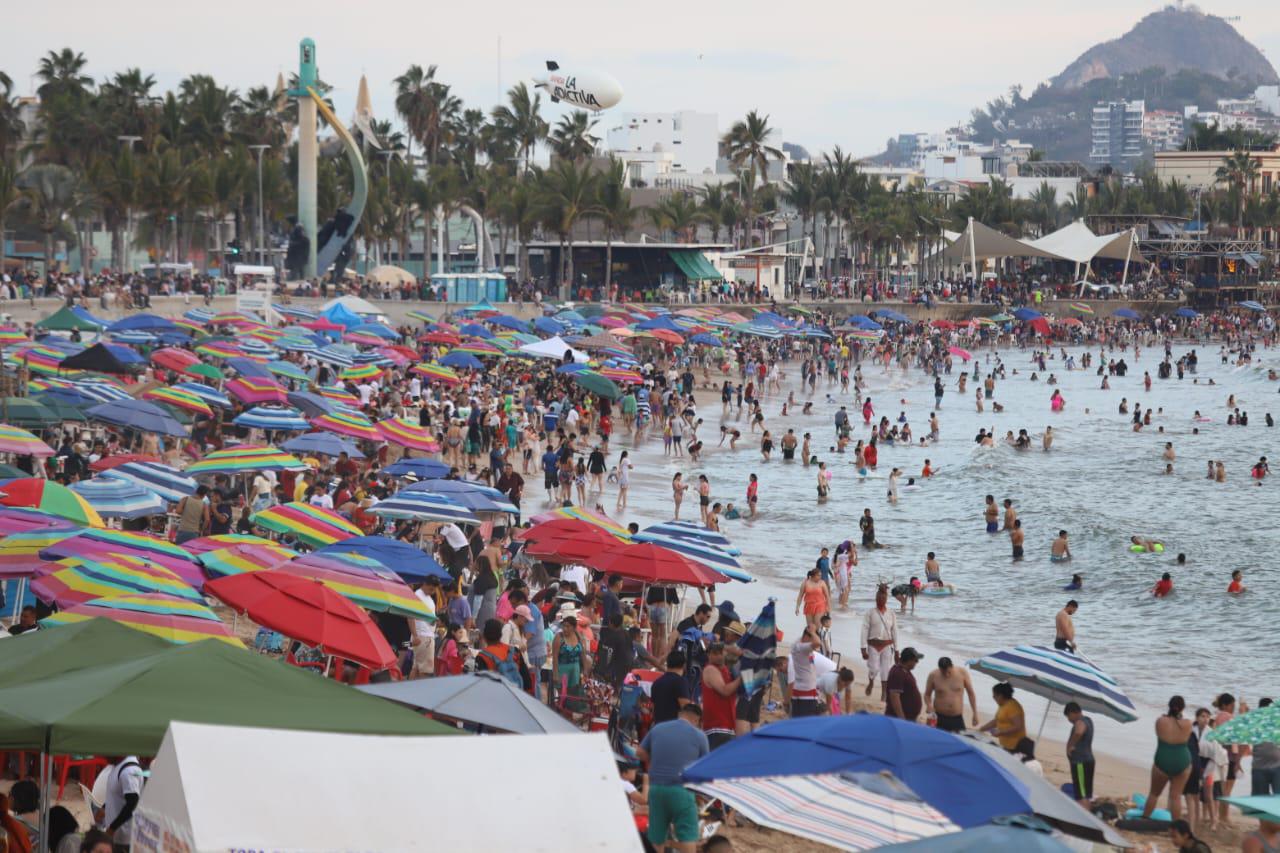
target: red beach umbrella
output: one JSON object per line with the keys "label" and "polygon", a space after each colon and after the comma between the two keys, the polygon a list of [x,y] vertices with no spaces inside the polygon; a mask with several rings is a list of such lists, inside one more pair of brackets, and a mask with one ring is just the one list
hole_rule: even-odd
{"label": "red beach umbrella", "polygon": [[385,669],[396,665],[396,655],[376,625],[364,610],[316,580],[275,570],[267,570],[228,576],[208,582],[204,587],[207,592],[260,625],[311,646],[318,647],[322,652],[351,660],[375,670]]}
{"label": "red beach umbrella", "polygon": [[584,562],[595,569],[648,583],[684,584],[696,586],[706,586],[729,581],[728,577],[667,548],[651,543],[621,544]]}
{"label": "red beach umbrella", "polygon": [[582,562],[593,558],[625,542],[601,527],[576,519],[558,519],[530,528],[519,536],[527,542],[525,552],[532,556],[555,562]]}

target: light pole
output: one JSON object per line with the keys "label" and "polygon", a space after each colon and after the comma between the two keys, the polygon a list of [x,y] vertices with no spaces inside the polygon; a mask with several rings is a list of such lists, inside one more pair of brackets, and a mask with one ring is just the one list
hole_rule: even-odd
{"label": "light pole", "polygon": [[263,191],[262,158],[263,152],[273,147],[264,143],[247,146],[255,152],[257,160],[257,207],[255,244],[257,248],[259,264],[265,266],[265,246],[263,210]]}
{"label": "light pole", "polygon": [[[123,249],[123,267],[126,272],[131,272],[130,248],[132,227],[131,214],[131,205],[126,203],[126,214],[125,237]],[[132,152],[133,143],[143,140],[141,136],[135,135],[118,135],[118,139],[127,151]]]}

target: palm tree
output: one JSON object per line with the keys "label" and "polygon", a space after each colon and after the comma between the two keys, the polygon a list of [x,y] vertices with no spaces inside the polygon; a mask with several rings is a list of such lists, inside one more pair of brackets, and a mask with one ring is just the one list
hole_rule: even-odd
{"label": "palm tree", "polygon": [[12,79],[0,70],[0,158],[8,153],[22,138],[26,127],[20,118],[16,100],[12,95]]}
{"label": "palm tree", "polygon": [[1225,158],[1215,172],[1215,178],[1219,181],[1227,184],[1236,197],[1237,228],[1243,227],[1243,220],[1246,203],[1260,172],[1260,163],[1247,151],[1237,150]]}
{"label": "palm tree", "polygon": [[500,199],[500,215],[505,226],[513,231],[519,244],[519,252],[517,262],[517,274],[521,283],[529,279],[528,243],[538,222],[540,205],[536,173],[526,172],[519,176],[503,199]]}
{"label": "palm tree", "polygon": [[43,82],[37,90],[43,102],[59,96],[69,95],[78,98],[86,93],[93,85],[93,77],[82,73],[88,62],[84,55],[69,48],[64,48],[59,52],[50,51],[40,60],[36,76]]}
{"label": "palm tree", "polygon": [[412,142],[425,138],[431,121],[432,105],[432,95],[431,91],[437,67],[433,64],[425,71],[420,65],[414,64],[394,80],[396,86],[395,109],[405,123],[408,133],[408,143],[406,159],[412,162]]}
{"label": "palm tree", "polygon": [[1039,231],[1039,236],[1043,236],[1055,229],[1059,221],[1060,212],[1056,197],[1056,189],[1046,181],[1042,181],[1041,185],[1034,190],[1029,200],[1030,216]]}
{"label": "palm tree", "polygon": [[587,112],[578,110],[566,116],[562,117],[550,135],[550,142],[556,156],[576,162],[584,160],[593,154],[599,138],[591,133],[597,123]]}
{"label": "palm tree", "polygon": [[704,217],[698,205],[690,194],[683,192],[674,192],[661,200],[647,211],[650,218],[656,227],[672,233],[678,242],[690,242],[698,224]]}
{"label": "palm tree", "polygon": [[559,284],[560,299],[566,299],[574,280],[573,230],[579,220],[597,212],[596,186],[599,176],[585,165],[578,165],[570,159],[558,159],[547,170],[538,173],[540,218],[549,230],[557,234],[563,247],[561,280]]}
{"label": "palm tree", "polygon": [[0,273],[5,269],[5,256],[6,246],[4,240],[8,214],[17,209],[24,198],[21,174],[12,159],[6,155],[0,149]]}
{"label": "palm tree", "polygon": [[604,227],[606,236],[605,270],[603,292],[608,295],[611,285],[613,240],[626,234],[633,224],[637,211],[632,206],[631,194],[626,185],[626,168],[624,163],[611,157],[608,169],[600,175],[600,181],[597,191],[597,215]]}
{"label": "palm tree", "polygon": [[30,167],[21,174],[20,183],[24,193],[24,210],[34,225],[42,232],[44,239],[44,267],[46,278],[52,274],[54,257],[53,245],[55,234],[67,232],[67,223],[78,213],[83,196],[78,178],[70,168],[59,164],[38,164]]}
{"label": "palm tree", "polygon": [[808,228],[812,222],[816,229],[816,220],[819,198],[818,171],[812,163],[794,163],[789,170],[788,181],[783,193],[783,200],[795,210],[801,221],[801,238],[808,236],[813,232]]}
{"label": "palm tree", "polygon": [[169,148],[161,153],[152,155],[146,158],[141,169],[140,206],[152,215],[152,233],[158,245],[161,240],[167,242],[164,256],[175,260],[178,256],[178,219],[186,207],[192,172],[190,165],[184,162],[179,149]]}
{"label": "palm tree", "polygon": [[508,105],[495,107],[490,115],[500,134],[505,134],[515,143],[518,154],[524,161],[524,172],[529,170],[531,158],[538,143],[548,137],[549,125],[540,115],[541,94],[531,93],[525,83],[521,82],[507,92]]}
{"label": "palm tree", "polygon": [[[783,152],[768,143],[774,132],[768,123],[768,115],[762,116],[752,109],[743,120],[735,123],[723,137],[721,143],[729,159],[737,169],[746,169],[745,181],[740,180],[740,191],[743,197],[748,228],[753,227],[753,219],[756,176],[760,175],[761,181],[767,183],[769,161],[783,159]],[[748,234],[748,244],[752,240]]]}

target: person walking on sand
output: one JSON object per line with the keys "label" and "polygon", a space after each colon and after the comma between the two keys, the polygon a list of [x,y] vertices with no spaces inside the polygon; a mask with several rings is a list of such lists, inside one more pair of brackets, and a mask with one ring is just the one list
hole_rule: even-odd
{"label": "person walking on sand", "polygon": [[951,657],[939,658],[938,667],[927,676],[924,693],[924,709],[928,718],[940,730],[956,733],[965,731],[964,700],[967,694],[971,711],[971,724],[976,728],[979,724],[975,692],[968,669],[954,666]]}
{"label": "person walking on sand", "polygon": [[802,606],[807,625],[816,635],[819,629],[822,616],[830,612],[831,595],[829,586],[821,576],[821,569],[816,566],[810,569],[800,587],[795,607],[796,616],[800,614]]}
{"label": "person walking on sand", "polygon": [[1157,719],[1154,726],[1157,739],[1157,746],[1151,772],[1149,793],[1141,815],[1145,819],[1150,818],[1166,785],[1169,790],[1168,807],[1173,820],[1179,820],[1182,815],[1182,792],[1191,771],[1192,757],[1187,744],[1191,735],[1192,721],[1181,718],[1186,704],[1182,696],[1176,694],[1169,701],[1167,713]]}
{"label": "person walking on sand", "polygon": [[862,657],[867,663],[869,680],[865,692],[868,697],[879,678],[882,702],[886,699],[886,685],[888,674],[896,656],[897,636],[896,614],[887,606],[889,594],[888,586],[882,583],[877,588],[874,607],[869,609],[863,620],[860,645]]}
{"label": "person walking on sand", "polygon": [[615,506],[616,512],[627,508],[627,497],[631,472],[634,467],[630,461],[628,451],[621,452],[617,470],[618,494]]}

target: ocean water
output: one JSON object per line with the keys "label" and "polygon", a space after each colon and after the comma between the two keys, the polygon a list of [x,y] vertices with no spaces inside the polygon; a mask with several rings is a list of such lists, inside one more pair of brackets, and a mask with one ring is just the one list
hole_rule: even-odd
{"label": "ocean water", "polygon": [[[799,584],[823,548],[861,539],[856,520],[870,506],[884,550],[860,551],[848,613],[834,613],[835,645],[856,661],[860,615],[871,605],[877,579],[899,583],[921,575],[927,551],[936,551],[944,580],[958,589],[952,598],[921,598],[900,623],[905,639],[933,654],[949,654],[958,661],[1016,644],[1052,644],[1055,614],[1071,596],[1082,604],[1075,618],[1079,648],[1115,679],[1149,718],[1176,692],[1194,706],[1225,690],[1255,700],[1277,692],[1280,569],[1275,564],[1279,479],[1257,485],[1248,472],[1260,455],[1280,461],[1265,413],[1280,417],[1278,383],[1266,380],[1266,367],[1280,365],[1280,352],[1264,351],[1249,368],[1220,364],[1216,347],[1198,347],[1199,372],[1180,380],[1155,378],[1161,350],[1124,353],[1130,370],[1103,391],[1094,369],[1068,371],[1059,353],[1034,382],[1030,351],[1000,350],[1008,377],[997,381],[994,399],[1004,405],[1004,413],[976,412],[972,371],[965,395],[956,391],[961,362],[945,380],[940,442],[928,447],[880,447],[878,471],[859,479],[851,454],[833,453],[835,410],[846,404],[858,439],[869,436],[854,400],[821,378],[813,396],[799,393],[799,363],[787,363],[782,392],[766,396],[763,410],[776,445],[772,460],[764,463],[744,412],[722,417],[718,394],[699,392],[705,454],[700,462],[663,457],[660,435],[637,448],[615,441],[610,462],[626,447],[636,463],[629,510],[619,516],[645,524],[672,517],[670,478],[679,470],[690,485],[680,517],[698,519],[696,475],[707,474],[714,499],[744,507],[749,473],[761,480],[758,518],[721,523],[757,582],[720,587],[746,621],[771,597],[777,597],[779,625],[792,636],[803,622],[792,614]],[[864,383],[879,417],[905,414],[917,439],[926,434],[933,401],[932,379],[916,368],[906,372],[863,363]],[[986,534],[982,512],[987,493],[1012,499],[1026,533],[1026,559],[1015,564],[1006,534]],[[835,472],[829,499],[818,504],[815,468],[781,460],[777,444],[788,428],[811,433],[813,452]],[[979,428],[1030,432],[1033,449],[979,448],[973,440]],[[939,473],[916,489],[901,489],[897,506],[885,498],[890,468],[903,468],[902,484],[919,473],[926,457]],[[1163,410],[1138,434],[1118,411],[1120,399]],[[1059,529],[1069,530],[1073,562],[1051,564],[1048,547]],[[1134,533],[1165,541],[1164,555],[1134,555],[1127,548]],[[1144,722],[1101,730],[1103,737],[1150,740],[1150,724]],[[779,414],[788,391],[795,389],[797,401],[814,400],[813,414]],[[1148,592],[1163,571],[1173,572],[1175,595],[1156,601]],[[1055,373],[1067,404],[1063,413],[1050,412],[1047,373]],[[743,432],[736,451],[717,446],[721,422]],[[1232,569],[1243,569],[1249,593],[1236,598],[1225,594]],[[1249,417],[1248,427],[1226,425],[1228,394]],[[1207,460],[1226,462],[1227,483],[1214,483],[1205,477]],[[1172,440],[1177,457],[1174,475],[1165,475],[1164,442]],[[1086,576],[1083,592],[1062,592],[1073,571]],[[974,352],[984,374],[994,366],[995,350]],[[1041,451],[1039,436],[1051,424],[1056,437],[1050,452]],[[1052,712],[1047,735],[1061,727],[1061,712]],[[1044,704],[1024,703],[1037,724]],[[990,705],[985,679],[977,686],[983,705]],[[600,501],[613,514],[613,486]],[[1152,391],[1143,390],[1143,370],[1153,374]],[[1179,551],[1188,556],[1185,568],[1173,564]],[[1196,423],[1195,410],[1211,420]]]}

